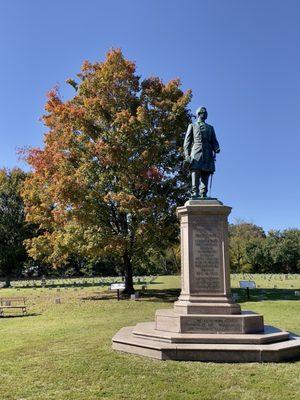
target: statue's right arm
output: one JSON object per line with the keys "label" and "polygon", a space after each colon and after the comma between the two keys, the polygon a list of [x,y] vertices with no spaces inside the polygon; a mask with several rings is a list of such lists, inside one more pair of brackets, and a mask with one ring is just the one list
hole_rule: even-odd
{"label": "statue's right arm", "polygon": [[189,124],[185,137],[184,142],[183,148],[184,150],[185,159],[189,161],[190,159],[190,155],[193,139],[193,125],[191,124]]}
{"label": "statue's right arm", "polygon": [[214,127],[212,127],[212,146],[215,153],[219,153],[220,152],[220,148],[219,143],[216,137],[215,130],[214,132]]}

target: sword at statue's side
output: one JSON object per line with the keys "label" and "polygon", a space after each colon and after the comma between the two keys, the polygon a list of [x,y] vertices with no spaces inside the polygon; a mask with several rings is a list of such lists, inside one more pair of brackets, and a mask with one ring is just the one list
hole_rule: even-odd
{"label": "sword at statue's side", "polygon": [[[211,173],[210,178],[210,184],[209,193],[209,197],[211,197],[211,191],[212,187],[213,175],[215,173]],[[216,162],[216,153],[214,153],[214,162]]]}

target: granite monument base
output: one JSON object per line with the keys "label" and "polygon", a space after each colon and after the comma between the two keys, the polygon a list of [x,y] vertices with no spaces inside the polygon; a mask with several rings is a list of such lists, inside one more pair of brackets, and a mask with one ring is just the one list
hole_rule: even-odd
{"label": "granite monument base", "polygon": [[241,312],[240,306],[232,301],[230,285],[228,246],[228,228],[227,217],[232,210],[217,200],[191,200],[176,210],[181,222],[181,294],[173,309],[157,310],[154,323],[139,323],[134,327],[127,327],[120,330],[113,338],[113,349],[164,360],[189,360],[221,362],[252,362],[269,361],[274,362],[300,358],[300,338],[285,331],[268,326],[264,326],[263,316],[249,311]]}

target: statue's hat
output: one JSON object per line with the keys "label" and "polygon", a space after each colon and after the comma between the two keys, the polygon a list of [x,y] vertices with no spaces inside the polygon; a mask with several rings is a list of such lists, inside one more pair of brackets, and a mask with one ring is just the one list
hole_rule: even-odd
{"label": "statue's hat", "polygon": [[206,107],[202,106],[198,108],[197,108],[196,113],[197,117],[201,112],[206,111],[207,113]]}

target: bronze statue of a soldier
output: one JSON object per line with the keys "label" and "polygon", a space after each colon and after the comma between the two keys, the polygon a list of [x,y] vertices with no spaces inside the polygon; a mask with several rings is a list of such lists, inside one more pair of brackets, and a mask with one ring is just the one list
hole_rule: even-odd
{"label": "bronze statue of a soldier", "polygon": [[205,107],[201,107],[196,110],[197,121],[189,125],[185,136],[184,145],[184,150],[185,160],[189,163],[189,167],[191,171],[192,181],[192,199],[207,198],[209,176],[215,172],[215,154],[220,152],[219,144],[217,140],[213,126],[210,125],[205,122],[207,118],[208,114]]}

